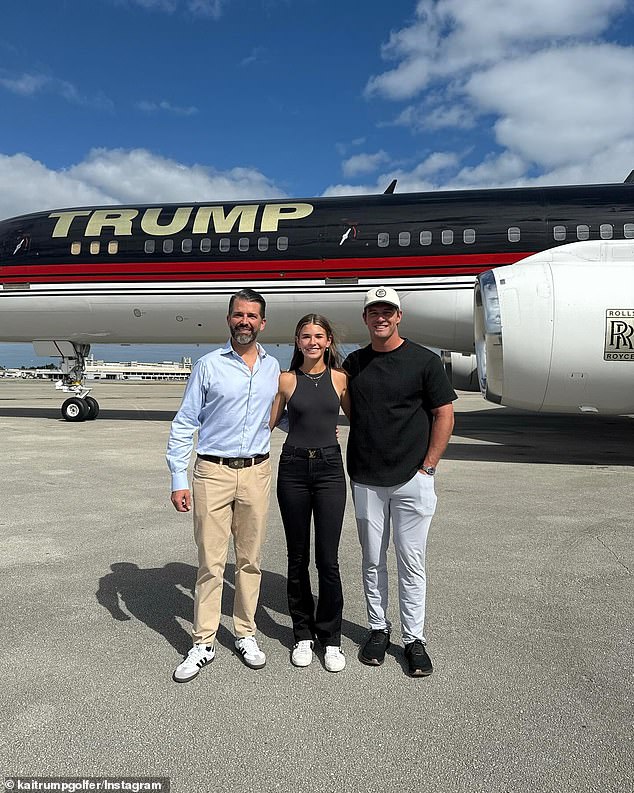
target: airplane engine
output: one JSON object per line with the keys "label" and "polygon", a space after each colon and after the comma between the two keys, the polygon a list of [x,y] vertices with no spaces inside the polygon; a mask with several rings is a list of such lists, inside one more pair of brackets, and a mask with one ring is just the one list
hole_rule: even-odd
{"label": "airplane engine", "polygon": [[480,392],[480,387],[477,366],[477,357],[473,354],[442,350],[441,355],[441,359],[447,375],[454,389],[471,392]]}
{"label": "airplane engine", "polygon": [[480,390],[487,400],[505,405],[543,412],[574,412],[624,415],[634,412],[634,240],[575,242],[545,251],[507,266],[487,271],[479,276],[475,291],[474,333]]}

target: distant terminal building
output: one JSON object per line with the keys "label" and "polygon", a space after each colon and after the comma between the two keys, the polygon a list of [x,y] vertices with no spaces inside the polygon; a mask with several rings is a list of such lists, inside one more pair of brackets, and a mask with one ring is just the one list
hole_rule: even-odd
{"label": "distant terminal building", "polygon": [[[163,361],[158,363],[125,362],[107,362],[100,360],[95,360],[93,355],[86,359],[86,380],[139,381],[187,381],[192,369],[192,357],[184,357],[178,362]],[[27,379],[45,379],[58,380],[61,376],[59,370],[55,368],[30,369],[12,368],[0,370],[0,376]]]}
{"label": "distant terminal building", "polygon": [[156,363],[142,363],[134,361],[128,362],[105,362],[101,360],[95,360],[93,356],[86,358],[86,380],[129,380],[140,381],[151,380],[158,381],[184,381],[188,379],[192,369],[192,357],[182,357],[179,363],[167,361]]}

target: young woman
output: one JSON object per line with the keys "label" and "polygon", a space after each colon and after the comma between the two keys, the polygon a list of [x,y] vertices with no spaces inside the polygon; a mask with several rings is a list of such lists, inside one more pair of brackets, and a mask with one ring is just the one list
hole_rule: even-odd
{"label": "young woman", "polygon": [[[286,537],[288,556],[288,600],[295,640],[291,661],[296,666],[307,666],[312,662],[315,638],[325,649],[325,668],[332,672],[342,671],[346,662],[340,645],[343,598],[338,562],[338,551],[346,499],[346,488],[341,451],[337,441],[336,428],[340,405],[346,402],[347,376],[339,367],[341,363],[331,325],[325,317],[309,313],[298,322],[295,334],[295,347],[289,370],[280,375],[278,392],[272,408],[271,429],[277,424],[284,410],[288,406],[289,432],[281,453],[277,483],[277,495]],[[310,533],[311,515],[315,525],[315,556],[319,585],[318,605],[315,609],[309,574],[311,538]]]}

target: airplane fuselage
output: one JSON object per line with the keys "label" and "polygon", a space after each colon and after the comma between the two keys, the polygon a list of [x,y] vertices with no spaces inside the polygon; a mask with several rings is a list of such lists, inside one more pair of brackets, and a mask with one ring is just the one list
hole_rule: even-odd
{"label": "airplane fuselage", "polygon": [[261,292],[268,302],[266,340],[290,342],[297,319],[311,310],[330,317],[345,342],[360,342],[367,338],[361,318],[362,294],[373,285],[392,285],[401,294],[404,312],[403,333],[425,344],[463,352],[473,351],[473,288],[478,273],[514,263],[537,252],[579,240],[634,238],[634,184],[523,188],[253,202],[83,208],[37,213],[0,222],[0,340],[64,339],[78,343],[213,342],[227,338],[225,315],[230,294],[247,285]]}

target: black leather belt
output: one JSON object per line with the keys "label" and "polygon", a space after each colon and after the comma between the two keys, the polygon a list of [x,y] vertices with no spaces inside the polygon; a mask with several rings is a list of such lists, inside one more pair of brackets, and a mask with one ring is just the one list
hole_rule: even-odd
{"label": "black leather belt", "polygon": [[234,469],[238,469],[247,468],[261,463],[269,458],[269,453],[261,455],[257,455],[251,458],[228,458],[218,457],[210,455],[198,454],[198,457],[203,460],[218,464],[227,466]]}
{"label": "black leather belt", "polygon": [[337,445],[327,447],[321,447],[312,449],[289,446],[288,444],[284,444],[282,448],[283,452],[289,453],[296,457],[304,459],[309,459],[322,458],[324,452],[339,450],[341,448]]}

